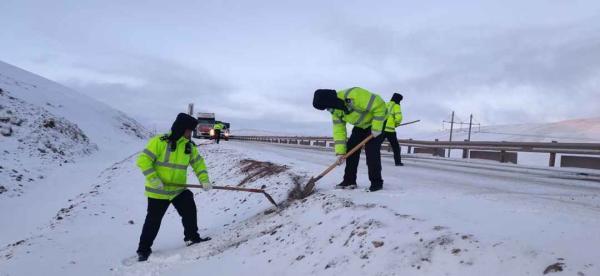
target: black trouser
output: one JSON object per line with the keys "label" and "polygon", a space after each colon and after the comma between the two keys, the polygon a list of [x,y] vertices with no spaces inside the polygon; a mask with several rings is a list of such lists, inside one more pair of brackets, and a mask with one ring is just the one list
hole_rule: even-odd
{"label": "black trouser", "polygon": [[388,140],[393,151],[395,164],[398,165],[402,163],[401,158],[401,154],[400,147],[398,141],[396,132],[395,131],[393,132],[384,132],[385,138]]}
{"label": "black trouser", "polygon": [[158,199],[148,198],[148,202],[147,213],[141,235],[137,252],[150,252],[152,244],[158,233],[162,219],[170,204],[172,203],[181,217],[184,228],[184,240],[199,239],[197,223],[197,212],[192,191],[186,190],[182,192],[171,201]]}
{"label": "black trouser", "polygon": [[216,143],[219,144],[221,136],[221,130],[219,130],[215,129],[214,131],[215,135]]}
{"label": "black trouser", "polygon": [[[381,187],[383,184],[383,180],[381,176],[381,152],[380,154],[381,146],[384,138],[383,134],[370,140],[365,146],[366,158],[368,169],[368,173],[372,188],[373,187]],[[346,159],[346,164],[344,178],[344,183],[351,184],[356,184],[357,170],[360,158],[361,150],[357,151]],[[371,132],[371,128],[365,129],[354,127],[350,136],[347,142],[347,150],[349,151],[365,139]]]}

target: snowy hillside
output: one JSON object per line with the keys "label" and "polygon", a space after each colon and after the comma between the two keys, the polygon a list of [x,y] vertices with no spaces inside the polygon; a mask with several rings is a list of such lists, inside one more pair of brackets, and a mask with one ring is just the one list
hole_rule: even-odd
{"label": "snowy hillside", "polygon": [[[471,140],[476,141],[515,141],[538,142],[549,142],[553,141],[564,142],[580,142],[585,143],[596,142],[600,142],[600,117],[595,118],[576,119],[550,123],[536,123],[488,126],[479,127],[475,126],[472,130]],[[449,137],[449,130],[431,133],[424,133],[401,138],[408,138],[428,140],[438,139],[447,141]],[[462,141],[468,137],[468,128],[462,128],[454,129],[453,136],[453,140]],[[399,136],[402,136],[400,129]]]}
{"label": "snowy hillside", "polygon": [[36,75],[7,64],[0,62],[0,148],[2,154],[0,158],[0,196],[18,196],[32,183],[43,180],[47,174],[66,163],[73,163],[79,158],[89,155],[100,150],[115,150],[124,144],[139,141],[148,136],[148,132],[134,120],[122,113],[70,89]]}

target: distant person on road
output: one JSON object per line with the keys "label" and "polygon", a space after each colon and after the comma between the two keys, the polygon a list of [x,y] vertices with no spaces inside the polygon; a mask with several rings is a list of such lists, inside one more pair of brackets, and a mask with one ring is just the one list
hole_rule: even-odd
{"label": "distant person on road", "polygon": [[384,130],[385,137],[389,142],[393,150],[395,165],[398,166],[403,166],[401,159],[401,152],[397,137],[396,130],[395,130],[401,123],[403,118],[400,103],[404,97],[400,94],[394,93],[391,99],[387,104],[387,118]]}
{"label": "distant person on road", "polygon": [[146,261],[151,253],[151,246],[158,233],[162,219],[170,204],[173,204],[181,218],[184,229],[184,241],[187,246],[210,240],[210,238],[201,238],[198,233],[197,220],[197,211],[192,192],[182,187],[172,186],[168,184],[185,184],[187,180],[187,169],[189,164],[205,190],[210,190],[212,187],[210,183],[204,159],[200,156],[195,145],[191,140],[191,135],[197,124],[196,119],[184,113],[180,113],[173,124],[170,133],[153,137],[138,158],[137,163],[145,177],[145,194],[148,198],[147,213],[143,227],[137,251],[139,261]]}
{"label": "distant person on road", "polygon": [[[329,89],[321,89],[314,91],[313,106],[320,110],[327,110],[331,113],[333,125],[333,134],[336,155],[343,155],[356,146],[371,134],[375,137],[365,145],[366,158],[368,169],[368,173],[371,184],[367,191],[375,192],[383,188],[383,180],[381,176],[381,161],[380,150],[384,137],[382,133],[386,116],[386,103],[380,96],[360,87],[354,87],[344,90],[337,91]],[[342,182],[335,187],[339,189],[355,189],[357,185],[356,180],[361,151],[359,150],[346,159],[345,175]],[[354,125],[351,135],[347,138],[346,123]]]}
{"label": "distant person on road", "polygon": [[220,143],[221,133],[224,127],[224,126],[221,122],[217,122],[214,126],[213,128],[214,130],[215,139],[217,144],[219,144]]}

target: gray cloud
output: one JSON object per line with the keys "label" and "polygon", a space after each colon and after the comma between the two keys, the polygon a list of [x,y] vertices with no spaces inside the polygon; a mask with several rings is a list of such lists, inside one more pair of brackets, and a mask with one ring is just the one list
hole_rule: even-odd
{"label": "gray cloud", "polygon": [[175,113],[185,110],[188,102],[195,102],[197,110],[216,112],[221,119],[232,122],[234,127],[260,129],[290,133],[329,134],[330,120],[327,113],[314,110],[311,105],[312,92],[317,88],[343,88],[361,86],[378,93],[387,100],[394,91],[405,94],[403,108],[407,119],[423,119],[422,124],[401,130],[408,136],[414,130],[438,129],[453,109],[464,120],[472,112],[481,123],[537,122],[570,118],[599,116],[600,76],[600,4],[595,1],[481,1],[462,0],[444,4],[434,1],[373,3],[346,1],[268,1],[250,2],[220,1],[184,2],[174,5],[151,1],[80,2],[2,1],[0,9],[6,11],[0,22],[4,27],[0,37],[0,59],[56,80],[129,113],[149,125],[162,129],[167,128]]}
{"label": "gray cloud", "polygon": [[460,112],[466,117],[472,112],[486,123],[504,123],[530,121],[559,120],[569,117],[586,116],[598,116],[599,101],[589,100],[600,98],[600,87],[597,80],[600,75],[600,26],[596,24],[598,16],[574,23],[548,27],[522,27],[509,29],[485,27],[427,29],[405,33],[389,28],[359,25],[349,22],[329,31],[345,52],[381,76],[382,80],[372,85],[381,91],[404,91],[406,98],[405,106],[430,121],[439,122],[453,110]]}

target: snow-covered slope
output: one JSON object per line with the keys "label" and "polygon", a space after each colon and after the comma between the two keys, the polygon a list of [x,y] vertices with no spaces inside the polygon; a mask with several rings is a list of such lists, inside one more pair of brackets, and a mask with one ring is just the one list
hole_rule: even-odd
{"label": "snow-covered slope", "polygon": [[0,61],[0,153],[0,193],[4,196],[13,196],[21,194],[30,184],[43,179],[49,173],[66,163],[73,163],[80,157],[89,155],[100,150],[114,150],[125,144],[147,137],[148,133],[141,125],[121,112],[70,89],[39,76]]}
{"label": "snow-covered slope", "polygon": [[[471,141],[516,141],[539,142],[549,142],[553,141],[564,142],[600,142],[600,117],[594,118],[575,119],[549,123],[534,123],[507,125],[484,126],[480,128],[476,126],[472,129]],[[449,139],[449,130],[439,132],[418,134],[407,138],[430,140],[436,139],[445,140]],[[468,128],[463,128],[454,129],[453,136],[453,140],[460,141],[468,138]],[[402,136],[402,129],[398,129],[399,136]]]}

